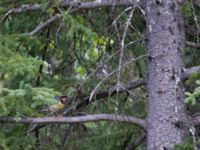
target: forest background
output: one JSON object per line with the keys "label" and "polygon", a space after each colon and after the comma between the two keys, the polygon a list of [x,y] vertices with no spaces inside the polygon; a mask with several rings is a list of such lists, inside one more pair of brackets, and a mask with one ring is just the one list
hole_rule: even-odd
{"label": "forest background", "polygon": [[[136,149],[140,150],[146,148],[146,118],[148,113],[147,104],[148,95],[146,86],[148,71],[149,55],[147,51],[148,34],[143,1],[132,0],[112,1],[91,1],[83,0],[79,1],[39,0],[1,0],[0,5],[0,105],[0,149],[7,150],[27,150],[32,149],[51,150],[74,149],[78,150],[119,149],[123,150]],[[200,2],[197,0],[183,1],[180,7],[184,22],[185,46],[182,52],[185,67],[182,75],[185,97],[184,101],[187,113],[191,114],[195,127],[195,135],[191,134],[181,143],[174,145],[173,149],[188,150],[198,148],[199,119],[200,73],[199,75],[200,53]],[[61,96],[65,97],[64,107],[56,112],[42,111],[47,107],[58,105],[56,99]]]}

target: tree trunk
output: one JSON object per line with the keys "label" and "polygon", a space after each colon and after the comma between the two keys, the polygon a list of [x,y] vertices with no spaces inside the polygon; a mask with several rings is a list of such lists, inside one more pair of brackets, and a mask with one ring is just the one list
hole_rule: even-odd
{"label": "tree trunk", "polygon": [[148,31],[147,32],[148,40],[147,44],[148,54],[148,81],[147,85],[148,91],[148,111],[147,128],[148,132],[147,137],[147,150],[160,150],[171,149],[174,144],[182,143],[186,135],[187,131],[185,127],[180,124],[186,121],[187,116],[184,110],[184,96],[182,84],[180,82],[180,76],[183,68],[183,64],[181,59],[181,52],[184,47],[184,32],[182,28],[182,24],[180,21],[181,19],[179,13],[179,4],[174,0],[146,0],[146,18]]}

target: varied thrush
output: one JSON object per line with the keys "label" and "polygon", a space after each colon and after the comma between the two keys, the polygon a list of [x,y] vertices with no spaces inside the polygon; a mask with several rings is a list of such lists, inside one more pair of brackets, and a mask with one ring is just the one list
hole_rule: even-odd
{"label": "varied thrush", "polygon": [[67,100],[68,97],[65,95],[61,95],[63,96],[59,96],[55,97],[55,100],[59,102],[58,103],[54,105],[50,106],[49,106],[48,110],[54,114],[57,113],[64,108],[64,105]]}

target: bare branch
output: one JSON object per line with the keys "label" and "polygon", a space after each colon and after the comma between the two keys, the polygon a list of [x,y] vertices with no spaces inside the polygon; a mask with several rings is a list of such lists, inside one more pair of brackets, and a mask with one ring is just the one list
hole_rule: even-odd
{"label": "bare branch", "polygon": [[125,43],[125,39],[127,34],[128,28],[130,24],[133,14],[133,13],[135,9],[135,7],[133,7],[131,11],[125,24],[123,35],[120,45],[121,46],[120,51],[119,62],[119,66],[118,70],[120,71],[118,71],[117,82],[118,80],[117,87],[118,85],[117,89],[117,91],[120,86],[121,86],[120,81],[121,73],[122,61],[124,54]]}
{"label": "bare branch", "polygon": [[146,134],[144,131],[140,136],[135,139],[132,139],[128,144],[124,150],[132,150],[137,147],[141,144],[142,144],[142,143],[146,138]]}
{"label": "bare branch", "polygon": [[184,70],[181,76],[182,80],[186,79],[187,78],[191,75],[195,73],[199,73],[198,72],[200,73],[200,66],[193,66],[195,67],[188,68]]}
{"label": "bare branch", "polygon": [[[125,89],[130,90],[136,88],[137,88],[146,84],[146,79],[138,79],[140,80],[136,80],[129,82],[125,87],[124,85]],[[184,70],[181,77],[182,79],[183,80],[187,78],[191,75],[195,73],[200,72],[200,66],[196,66],[194,67],[188,68]],[[110,96],[112,96],[116,94],[117,93],[116,88],[110,95],[110,92],[108,91],[96,93],[94,98],[91,99],[93,100],[103,98]],[[118,93],[120,93],[124,92],[124,88],[122,89],[123,88],[119,89]],[[85,99],[86,101],[89,100],[89,97],[86,97]]]}
{"label": "bare branch", "polygon": [[31,32],[28,34],[32,36],[37,34],[38,33],[43,29],[49,25],[56,20],[60,18],[61,18],[61,14],[55,14],[54,16],[45,22],[39,25]]}
{"label": "bare branch", "polygon": [[[140,87],[144,85],[146,85],[146,80],[145,78],[141,78],[143,79],[136,80],[129,82],[126,86],[125,84],[124,88],[120,88],[117,92],[116,87],[111,93],[110,90],[106,91],[99,92],[95,93],[95,94],[91,99],[91,96],[87,96],[75,106],[74,106],[70,108],[64,112],[64,115],[69,114],[77,110],[78,110],[86,105],[91,101],[92,101],[105,98],[111,96],[113,96],[118,93],[123,93],[124,91],[124,89],[130,90],[133,89]],[[187,78],[191,75],[195,73],[200,72],[200,66],[195,66],[197,67],[193,67],[185,69],[182,74],[181,79],[183,80]]]}
{"label": "bare branch", "polygon": [[196,43],[188,41],[186,41],[186,46],[192,47],[195,48],[200,48],[200,43]]}
{"label": "bare branch", "polygon": [[193,4],[197,7],[200,7],[200,2],[197,0],[192,0]]}
{"label": "bare branch", "polygon": [[179,5],[180,6],[186,2],[186,0],[177,0],[177,2]]}
{"label": "bare branch", "polygon": [[[79,3],[78,8],[81,9],[99,8],[100,7],[111,7],[116,6],[114,7],[126,6],[141,5],[142,5],[143,1],[144,0],[117,0],[119,1],[113,0],[104,0],[100,1],[96,0],[97,1],[85,2],[76,2]],[[64,7],[69,7],[71,4],[66,0],[66,1],[61,3],[61,6]]]}
{"label": "bare branch", "polygon": [[4,16],[3,21],[5,21],[9,15],[23,13],[29,11],[36,11],[41,10],[41,5],[37,4],[33,4],[31,5],[23,5],[19,8],[14,8],[8,11]]}
{"label": "bare branch", "polygon": [[[140,80],[135,80],[130,82],[128,85],[124,86],[124,88],[117,89],[119,90],[117,91],[116,87],[111,93],[110,91],[100,92],[96,94],[95,95],[91,100],[93,100],[107,97],[115,95],[117,92],[120,93],[124,92],[124,89],[130,90],[136,88],[140,87],[141,86],[146,84],[146,80],[144,79],[138,79]],[[86,97],[85,99],[86,101],[89,100],[89,97]]]}
{"label": "bare branch", "polygon": [[138,126],[145,128],[146,128],[146,124],[144,119],[137,118],[137,117],[121,115],[109,114],[97,114],[93,115],[80,116],[68,117],[53,117],[35,118],[22,118],[4,117],[0,117],[0,123],[16,123],[33,124],[47,124],[64,123],[80,123],[89,122],[106,121],[110,121],[124,123],[131,123]]}
{"label": "bare branch", "polygon": [[[117,6],[115,7],[126,6],[141,5],[141,0],[128,0],[116,1],[110,0],[98,2],[99,1],[85,2],[79,2],[81,1],[75,2],[71,2],[66,0],[64,1],[62,0],[59,7],[66,8],[72,8],[72,11],[71,9],[70,13],[81,9],[87,9],[103,7],[108,7]],[[42,10],[42,6],[39,4],[33,4],[29,5],[23,5],[19,8],[14,8],[10,10],[4,15],[3,22],[5,21],[5,20],[9,15],[22,13],[30,11],[35,11]],[[61,14],[57,14],[43,23],[39,25],[30,33],[28,34],[32,35],[35,35],[50,24],[55,21],[62,17],[62,15]],[[53,8],[58,6],[50,5],[49,4],[49,8],[51,7]]]}
{"label": "bare branch", "polygon": [[[87,2],[83,2],[77,1],[79,2],[73,2],[66,0],[61,0],[59,7],[63,8],[72,7],[77,9],[89,9],[93,8],[108,7],[113,7],[113,6],[117,7],[126,6],[141,5],[143,4],[143,0],[124,0],[116,1],[110,0],[104,0],[100,2],[96,1]],[[18,14],[30,11],[37,11],[42,10],[42,6],[41,5],[36,3],[37,4],[23,5],[19,8],[14,8],[10,10],[6,13],[4,18],[9,16],[10,15],[14,14]],[[58,7],[54,5],[53,5],[49,5],[49,7]]]}
{"label": "bare branch", "polygon": [[[117,69],[106,75],[107,76],[103,78],[97,85],[93,90],[90,95],[89,101],[90,101],[94,98],[92,97],[96,95],[96,91],[99,86],[109,77],[120,69],[119,67],[118,69]],[[125,63],[120,67],[122,68],[127,67],[127,65],[142,58],[146,57],[148,55],[142,55],[136,58],[133,58],[129,61]],[[121,90],[119,89],[121,88],[117,88],[117,91]]]}
{"label": "bare branch", "polygon": [[195,11],[194,4],[192,2],[190,3],[193,16],[195,24],[197,29],[196,33],[197,39],[197,41],[199,41],[200,33],[200,25],[197,18],[198,18],[196,12]]}
{"label": "bare branch", "polygon": [[[83,100],[79,102],[74,106],[71,107],[64,111],[63,115],[71,114],[72,113],[89,104],[90,102],[90,96],[86,96]],[[104,91],[96,93],[94,97],[91,98],[91,101],[95,101],[96,100],[105,98],[111,96],[113,96],[118,93],[117,92],[116,87],[115,90],[113,90],[110,94],[110,91]],[[131,82],[126,86],[124,87],[128,90],[136,88],[146,84],[146,80],[144,79],[139,79],[141,80],[136,80]],[[120,93],[124,92],[124,88],[120,88],[118,92],[119,93]]]}
{"label": "bare branch", "polygon": [[200,124],[200,116],[197,116],[192,118],[192,123],[193,121],[194,126],[199,126]]}

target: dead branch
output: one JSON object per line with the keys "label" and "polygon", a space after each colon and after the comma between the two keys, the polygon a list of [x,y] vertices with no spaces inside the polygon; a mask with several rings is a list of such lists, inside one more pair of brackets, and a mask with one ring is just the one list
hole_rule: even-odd
{"label": "dead branch", "polygon": [[15,123],[32,124],[47,124],[64,123],[81,123],[90,122],[105,121],[109,121],[123,123],[131,123],[138,126],[145,128],[146,128],[146,124],[144,119],[137,118],[137,117],[121,115],[109,114],[97,114],[93,115],[78,116],[66,117],[53,117],[35,118],[24,118],[6,117],[0,117],[0,123]]}
{"label": "dead branch", "polygon": [[[79,1],[73,2],[66,0],[61,0],[59,7],[60,7],[61,8],[65,8],[72,7],[77,9],[89,9],[93,8],[108,7],[113,7],[130,6],[136,5],[140,6],[144,3],[143,2],[142,0],[122,0],[118,1],[108,0],[97,1],[99,0],[88,2],[83,2]],[[42,10],[42,5],[35,3],[37,4],[23,5],[18,8],[14,8],[10,10],[6,13],[4,18],[7,18],[9,15],[18,14],[31,11],[38,11]],[[58,7],[58,6],[53,5],[49,5],[49,9],[50,8]]]}
{"label": "dead branch", "polygon": [[[106,98],[110,96],[113,96],[118,93],[123,93],[124,91],[124,89],[129,90],[137,88],[142,86],[146,84],[146,80],[145,78],[141,78],[143,79],[135,80],[130,82],[122,88],[118,89],[118,92],[116,88],[115,87],[113,91],[112,89],[112,93],[110,90],[106,91],[98,92],[91,98],[91,96],[87,96],[75,106],[74,106],[70,108],[64,112],[64,115],[69,114],[70,114],[75,111],[78,110],[84,106],[90,103],[90,101],[94,101],[100,99]],[[200,72],[200,66],[197,66],[189,68],[183,70],[183,72],[181,76],[182,81],[183,80],[187,78],[191,75],[195,73]]]}
{"label": "dead branch", "polygon": [[200,43],[196,43],[188,41],[186,41],[186,46],[196,48],[200,48]]}
{"label": "dead branch", "polygon": [[43,29],[49,25],[56,20],[59,20],[57,19],[61,18],[61,14],[56,14],[51,18],[49,19],[45,22],[39,25],[31,32],[28,34],[32,36],[37,34],[38,33]]}
{"label": "dead branch", "polygon": [[181,76],[182,80],[183,80],[189,77],[193,74],[196,73],[200,73],[200,66],[193,66],[195,67],[187,68],[184,70],[183,71],[183,72]]}
{"label": "dead branch", "polygon": [[142,144],[142,143],[146,138],[146,134],[144,131],[140,136],[135,139],[131,139],[131,140],[128,144],[124,150],[132,150],[136,148],[137,147]]}

